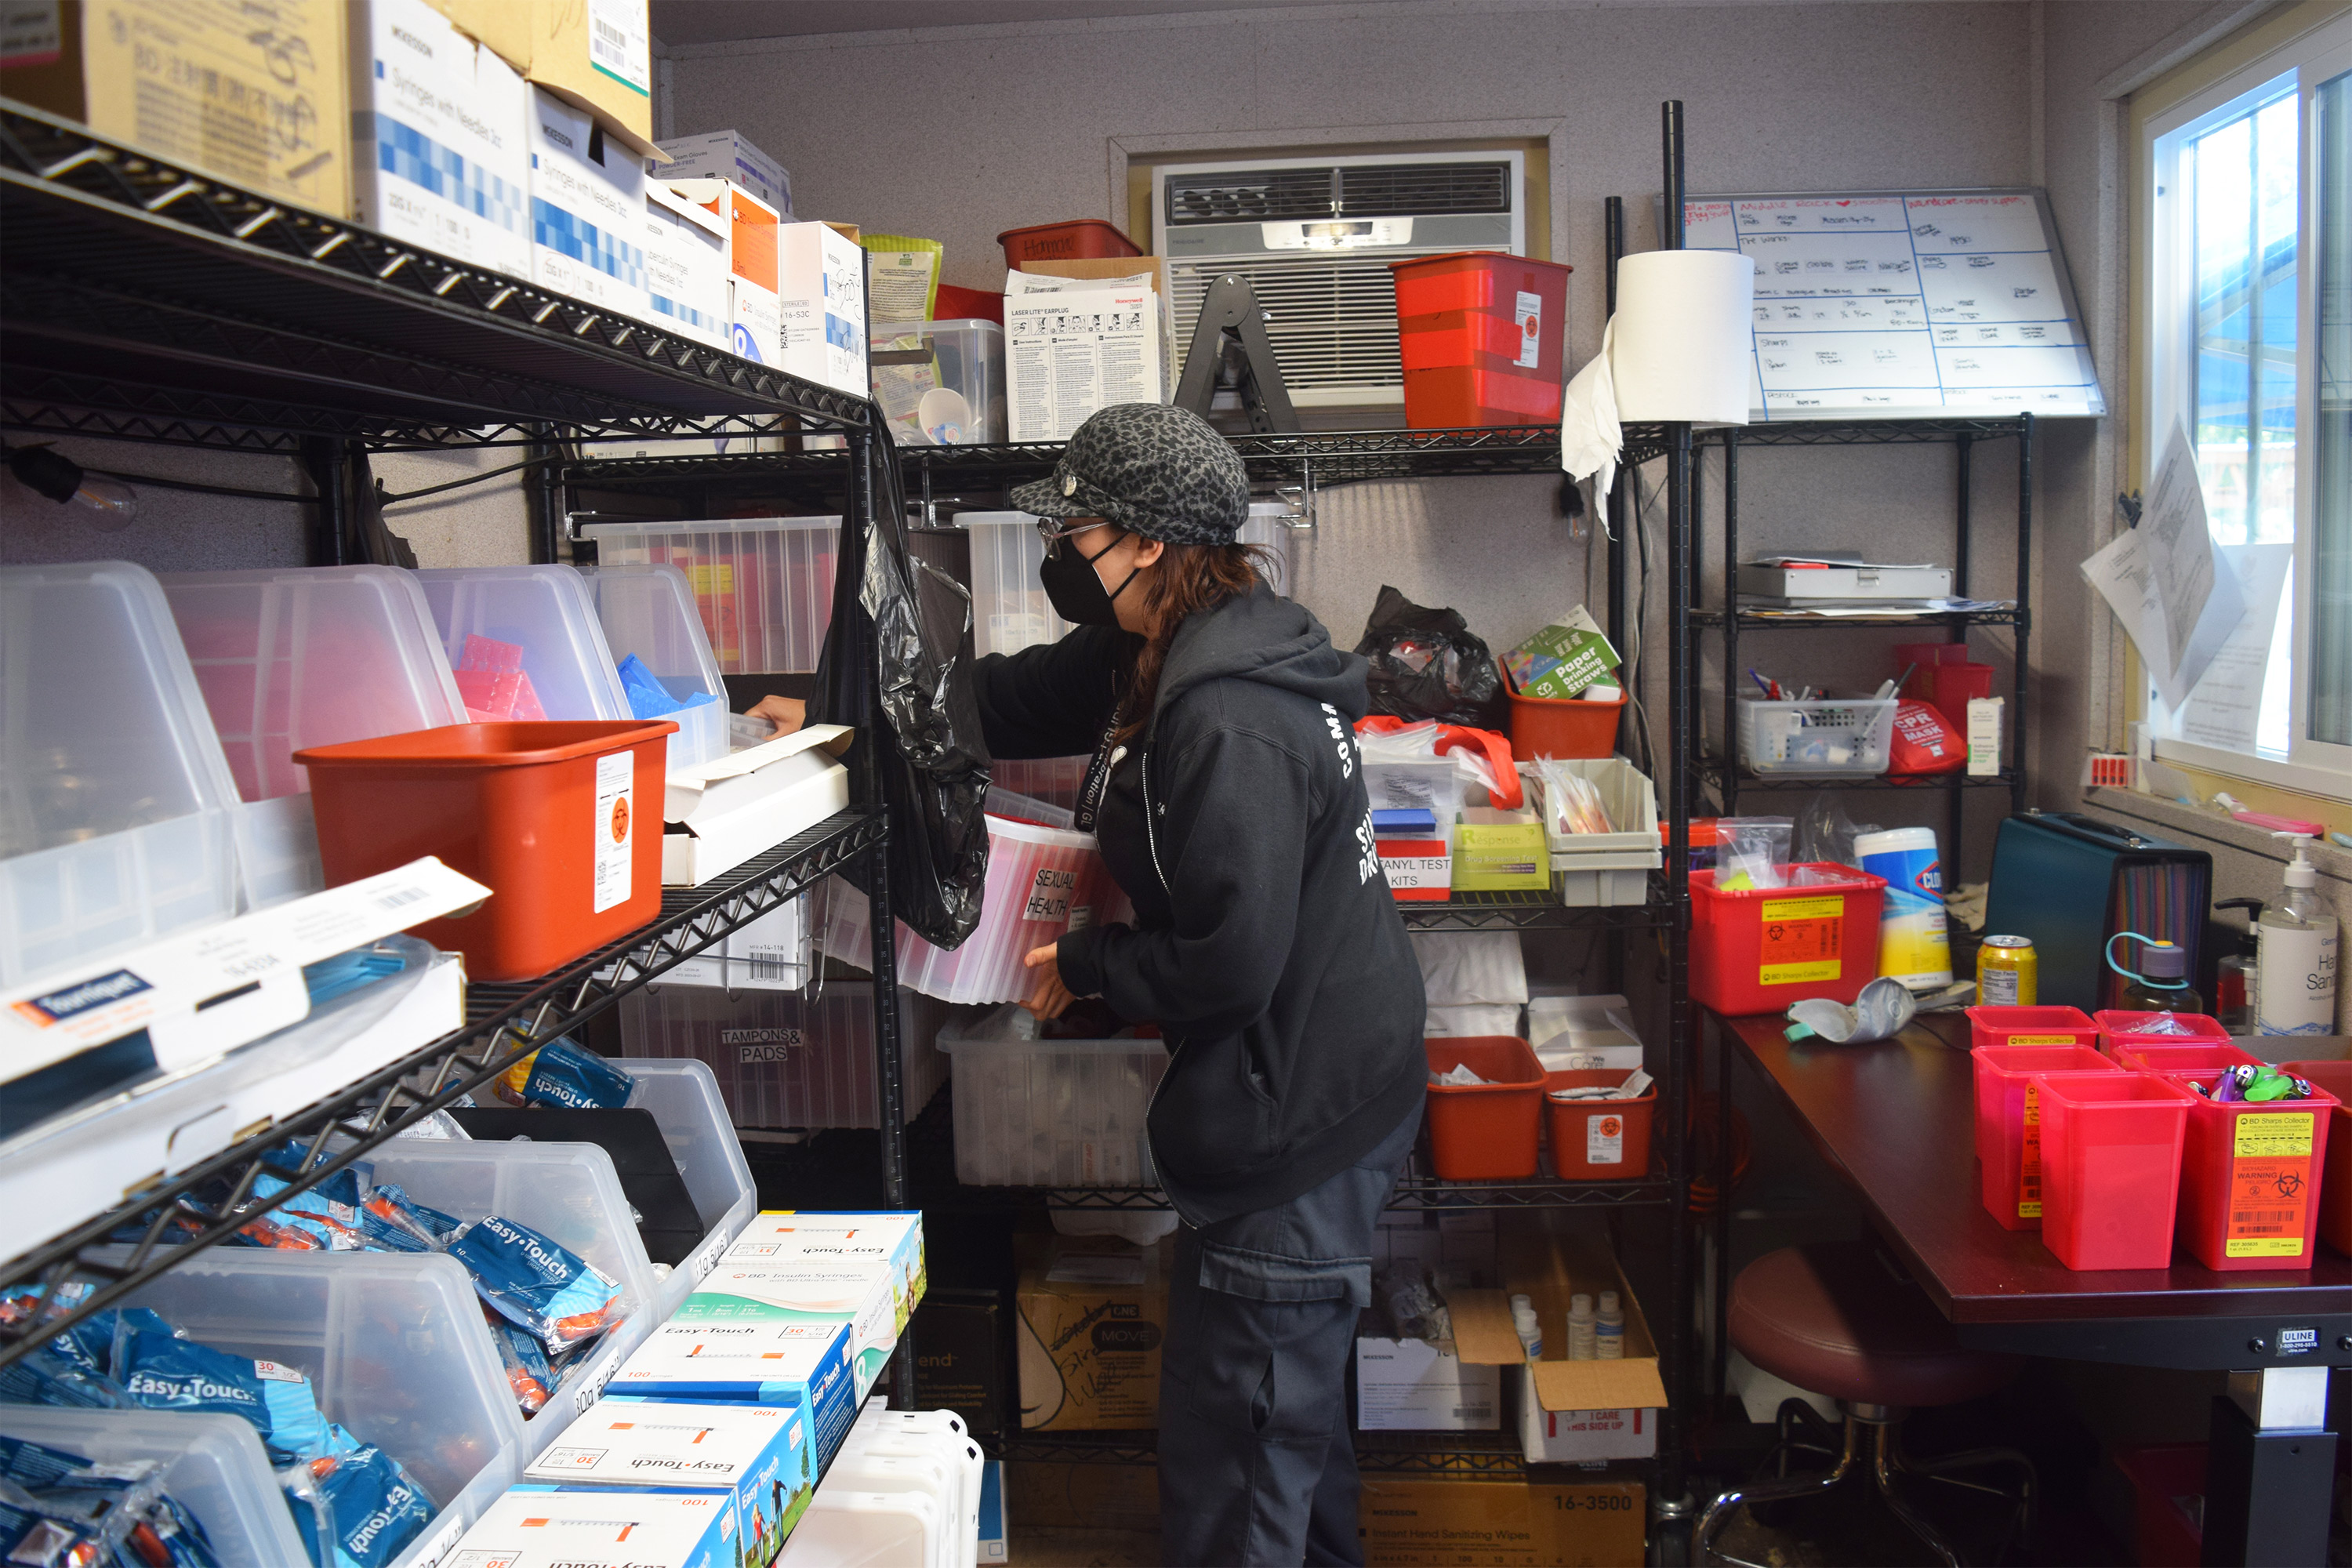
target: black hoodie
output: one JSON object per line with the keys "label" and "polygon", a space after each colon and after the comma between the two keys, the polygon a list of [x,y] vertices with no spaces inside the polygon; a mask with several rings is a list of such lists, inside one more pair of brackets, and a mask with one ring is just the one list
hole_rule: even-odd
{"label": "black hoodie", "polygon": [[[1137,925],[1102,924],[1068,932],[1059,942],[1059,973],[1075,994],[1101,996],[1123,1017],[1159,1024],[1173,1056],[1147,1119],[1153,1155],[1171,1203],[1196,1226],[1285,1202],[1358,1162],[1419,1107],[1426,1083],[1421,973],[1379,865],[1351,725],[1366,712],[1366,661],[1336,649],[1311,613],[1265,587],[1187,619],[1170,647],[1148,729],[1116,757],[1096,828],[1108,870],[1135,904]],[[998,757],[1024,758],[1092,752],[1107,727],[1137,638],[1113,628],[1082,627],[1055,644],[979,660],[975,681],[988,744]]]}

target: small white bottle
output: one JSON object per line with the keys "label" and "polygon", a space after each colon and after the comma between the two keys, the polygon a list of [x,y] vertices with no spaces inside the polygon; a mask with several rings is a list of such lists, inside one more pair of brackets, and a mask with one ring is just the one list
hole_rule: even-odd
{"label": "small white bottle", "polygon": [[1529,1297],[1523,1293],[1511,1296],[1510,1304],[1515,1331],[1522,1344],[1527,1361],[1531,1363],[1541,1362],[1543,1354],[1540,1325]]}
{"label": "small white bottle", "polygon": [[1618,1293],[1612,1290],[1600,1291],[1593,1328],[1596,1360],[1618,1360],[1623,1358],[1625,1321]]}
{"label": "small white bottle", "polygon": [[1596,1322],[1592,1296],[1585,1293],[1572,1294],[1568,1319],[1568,1360],[1584,1361],[1596,1359]]}
{"label": "small white bottle", "polygon": [[2334,1029],[2339,953],[2339,931],[2336,921],[2317,896],[2315,869],[2305,855],[2307,835],[2283,833],[2274,836],[2293,841],[2295,856],[2284,869],[2283,899],[2263,910],[2256,926],[2259,941],[2256,983],[2256,1032],[2262,1035],[2327,1035]]}

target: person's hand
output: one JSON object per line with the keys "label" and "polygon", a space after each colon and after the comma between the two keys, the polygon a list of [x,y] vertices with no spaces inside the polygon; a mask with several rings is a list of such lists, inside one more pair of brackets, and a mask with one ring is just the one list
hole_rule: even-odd
{"label": "person's hand", "polygon": [[747,717],[770,721],[775,727],[775,733],[779,736],[794,732],[803,726],[805,719],[805,700],[777,695],[772,695],[762,699],[747,712]]}
{"label": "person's hand", "polygon": [[1048,944],[1030,951],[1023,960],[1026,968],[1038,973],[1032,994],[1022,1005],[1042,1022],[1057,1018],[1072,1005],[1075,998],[1058,973],[1058,945]]}

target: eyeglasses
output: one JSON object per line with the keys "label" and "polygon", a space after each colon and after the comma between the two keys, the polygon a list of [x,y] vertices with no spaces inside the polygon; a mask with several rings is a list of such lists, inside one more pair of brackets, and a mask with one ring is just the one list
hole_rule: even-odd
{"label": "eyeglasses", "polygon": [[1048,559],[1057,558],[1061,541],[1101,528],[1113,525],[1101,518],[1085,519],[1039,518],[1036,525]]}

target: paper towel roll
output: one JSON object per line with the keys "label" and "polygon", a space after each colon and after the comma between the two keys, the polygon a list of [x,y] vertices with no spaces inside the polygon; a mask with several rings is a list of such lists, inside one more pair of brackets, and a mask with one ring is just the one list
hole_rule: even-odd
{"label": "paper towel roll", "polygon": [[1618,308],[1611,367],[1619,417],[1625,421],[1673,421],[1741,426],[1748,421],[1754,263],[1743,254],[1711,250],[1651,251],[1624,257],[1618,264]]}

